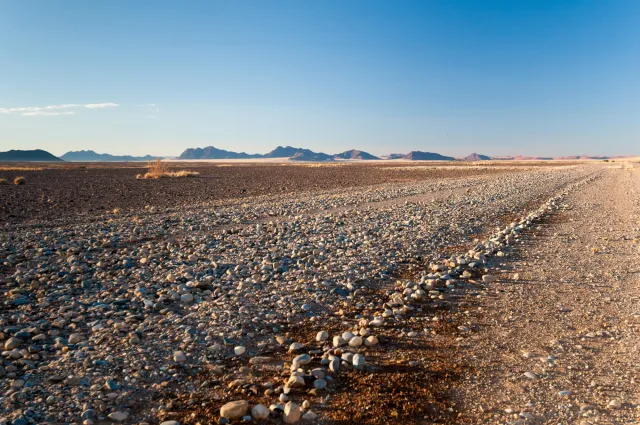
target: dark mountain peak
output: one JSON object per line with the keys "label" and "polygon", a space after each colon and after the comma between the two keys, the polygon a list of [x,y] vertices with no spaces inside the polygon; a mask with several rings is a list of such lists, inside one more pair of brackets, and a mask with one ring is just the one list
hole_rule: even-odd
{"label": "dark mountain peak", "polygon": [[342,159],[373,160],[379,159],[379,158],[368,153],[363,151],[353,149],[335,155],[334,157],[338,159]]}
{"label": "dark mountain peak", "polygon": [[461,160],[466,161],[474,161],[489,160],[492,158],[488,156],[475,153],[473,153],[465,157],[461,158]]}
{"label": "dark mountain peak", "polygon": [[314,152],[310,150],[306,149],[300,149],[289,159],[292,161],[311,161],[315,162],[328,161],[333,161],[334,157],[331,156],[324,153]]}
{"label": "dark mountain peak", "polygon": [[63,160],[48,152],[40,149],[34,150],[11,150],[4,152],[0,152],[0,162],[60,162]]}
{"label": "dark mountain peak", "polygon": [[296,148],[291,146],[279,146],[270,152],[264,155],[265,158],[281,158],[292,157],[298,153],[307,151],[312,152],[309,150],[300,148]]}
{"label": "dark mountain peak", "polygon": [[426,152],[418,151],[412,151],[403,157],[404,159],[413,160],[436,161],[434,160],[448,161],[452,161],[456,158],[441,155],[437,153]]}
{"label": "dark mountain peak", "polygon": [[177,159],[237,159],[256,158],[261,157],[261,155],[255,154],[248,154],[244,152],[239,153],[216,148],[212,146],[210,146],[203,148],[190,148],[185,150]]}

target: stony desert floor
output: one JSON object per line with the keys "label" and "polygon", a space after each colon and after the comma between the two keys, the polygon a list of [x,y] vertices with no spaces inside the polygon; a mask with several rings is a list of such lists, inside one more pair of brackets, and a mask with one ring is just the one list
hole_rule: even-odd
{"label": "stony desert floor", "polygon": [[458,164],[343,164],[327,166],[278,164],[174,164],[170,167],[200,171],[200,178],[135,180],[144,167],[132,164],[60,165],[38,170],[12,165],[0,169],[0,178],[26,177],[26,185],[0,185],[0,342],[3,346],[0,370],[0,424],[208,424],[213,423],[428,424],[634,424],[640,417],[640,162],[603,162]]}

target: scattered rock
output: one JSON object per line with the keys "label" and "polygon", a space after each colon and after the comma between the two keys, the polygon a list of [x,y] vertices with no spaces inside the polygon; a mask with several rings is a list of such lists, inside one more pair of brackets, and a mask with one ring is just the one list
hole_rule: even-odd
{"label": "scattered rock", "polygon": [[249,403],[245,400],[238,400],[229,402],[223,405],[220,410],[220,416],[232,420],[239,419],[246,414],[249,408]]}

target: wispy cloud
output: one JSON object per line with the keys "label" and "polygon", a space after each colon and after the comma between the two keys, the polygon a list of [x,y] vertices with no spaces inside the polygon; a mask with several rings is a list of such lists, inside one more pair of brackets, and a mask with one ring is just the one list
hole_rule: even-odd
{"label": "wispy cloud", "polygon": [[[118,107],[120,104],[112,103],[94,103],[92,104],[67,104],[49,105],[41,107],[26,107],[4,108],[0,108],[0,114],[9,114],[25,116],[49,116],[74,115],[78,109],[100,109]],[[62,110],[62,112],[50,112],[53,111],[59,111]]]}
{"label": "wispy cloud", "polygon": [[93,109],[98,109],[114,107],[120,106],[118,104],[114,103],[99,103],[97,104],[90,104],[82,105],[86,108]]}
{"label": "wispy cloud", "polygon": [[25,116],[51,116],[70,115],[75,115],[74,111],[55,112],[39,111],[34,111],[30,112],[25,112],[20,115]]}

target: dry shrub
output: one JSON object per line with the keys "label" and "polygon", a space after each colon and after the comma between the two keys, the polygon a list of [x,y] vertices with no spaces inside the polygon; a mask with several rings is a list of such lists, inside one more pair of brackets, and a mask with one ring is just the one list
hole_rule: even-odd
{"label": "dry shrub", "polygon": [[136,177],[136,179],[154,179],[172,177],[178,178],[185,177],[196,177],[200,175],[198,172],[193,171],[183,170],[172,172],[168,171],[166,164],[162,163],[161,159],[157,159],[153,162],[149,161],[148,166],[149,169],[147,173],[143,175],[139,173]]}
{"label": "dry shrub", "polygon": [[148,164],[149,171],[145,174],[146,178],[157,178],[161,177],[166,174],[167,170],[166,164],[162,163],[162,159],[157,159],[153,162],[149,161]]}
{"label": "dry shrub", "polygon": [[0,178],[0,185],[8,185],[9,183],[9,181],[8,180],[4,178]]}
{"label": "dry shrub", "polygon": [[167,176],[180,178],[181,177],[196,177],[200,175],[200,173],[198,172],[186,170],[179,170],[181,171],[173,172],[169,172],[165,173]]}
{"label": "dry shrub", "polygon": [[17,185],[22,185],[26,184],[26,179],[24,177],[20,176],[14,179],[14,184]]}

